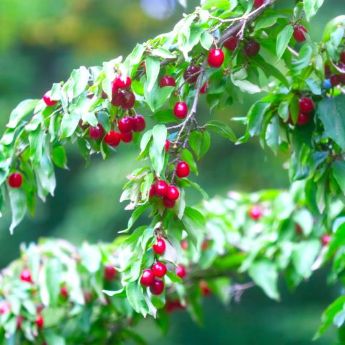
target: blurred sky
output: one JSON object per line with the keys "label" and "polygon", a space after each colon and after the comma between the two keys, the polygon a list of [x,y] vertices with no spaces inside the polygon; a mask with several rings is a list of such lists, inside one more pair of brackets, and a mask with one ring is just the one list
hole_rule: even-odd
{"label": "blurred sky", "polygon": [[[0,0],[0,125],[3,130],[10,111],[22,98],[38,98],[53,82],[66,79],[73,68],[83,65],[95,65],[119,55],[125,55],[130,52],[134,45],[162,32],[169,31],[184,11],[180,5],[173,0]],[[124,228],[129,215],[118,202],[125,177],[135,165],[135,152],[133,148],[122,149],[111,159],[105,162],[96,157],[88,167],[73,147],[69,149],[69,171],[57,171],[58,187],[55,198],[50,198],[46,204],[39,202],[35,219],[27,218],[11,237],[8,231],[9,220],[7,212],[0,222],[1,267],[18,255],[20,242],[35,240],[42,236],[62,237],[77,243],[86,240],[93,242],[101,240],[110,241],[116,234],[116,230]],[[322,310],[333,297],[337,289],[326,287],[324,273],[320,272],[311,282],[305,284],[293,295],[285,291],[281,304],[270,302],[257,288],[245,295],[241,304],[226,309],[212,300],[206,301],[205,326],[198,329],[183,312],[176,316],[168,337],[164,337],[152,326],[145,324],[141,327],[153,344],[169,345],[198,344],[268,345],[299,345],[310,344]],[[281,167],[283,159],[261,149],[256,141],[243,146],[237,146],[218,138],[212,138],[213,145],[212,150],[200,164],[200,175],[196,178],[211,195],[220,194],[225,195],[230,188],[251,191],[262,188],[288,187],[287,173]],[[345,12],[345,1],[326,0],[321,14],[313,20],[313,37],[320,37],[324,24],[332,17]],[[243,115],[247,108],[239,103],[230,108],[217,113],[215,117],[228,121],[233,116]],[[333,335],[329,333],[327,337],[314,344],[332,344]],[[288,6],[294,1],[280,0],[280,6]],[[191,9],[198,1],[189,1]],[[203,116],[207,116],[207,111],[202,111]],[[191,199],[198,201],[194,194]]]}

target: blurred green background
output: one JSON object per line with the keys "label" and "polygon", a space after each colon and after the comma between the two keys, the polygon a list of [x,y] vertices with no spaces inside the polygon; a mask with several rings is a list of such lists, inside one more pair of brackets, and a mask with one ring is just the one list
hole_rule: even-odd
{"label": "blurred green background", "polygon": [[[11,110],[22,98],[39,98],[56,81],[65,80],[73,68],[83,65],[96,65],[119,55],[129,53],[136,43],[171,29],[183,12],[176,0],[27,0],[0,0],[0,127],[4,128]],[[88,168],[72,146],[69,150],[69,171],[57,171],[58,188],[54,199],[50,198],[45,205],[39,202],[35,219],[27,218],[11,237],[8,232],[9,218],[7,212],[0,222],[1,255],[0,260],[1,267],[19,255],[19,243],[33,241],[43,236],[63,237],[75,243],[83,241],[111,241],[116,234],[116,230],[123,229],[129,216],[118,201],[125,177],[135,165],[135,151],[129,147],[123,148],[105,163],[96,157]],[[175,315],[168,336],[163,336],[151,321],[146,321],[139,327],[150,344],[173,345],[193,344],[274,345],[298,345],[311,344],[312,336],[318,325],[321,312],[339,291],[326,285],[326,272],[320,272],[309,281],[304,283],[294,294],[283,289],[282,303],[271,302],[257,288],[245,294],[240,304],[225,308],[211,298],[205,301],[205,321],[202,327],[195,326],[187,314],[182,312]],[[220,139],[214,138],[212,150],[200,164],[200,174],[197,178],[211,196],[218,194],[224,195],[231,189],[250,191],[262,188],[288,187],[287,172],[281,168],[284,157],[275,157],[269,152],[263,152],[256,141],[241,147]],[[326,0],[322,10],[312,23],[312,36],[316,38],[321,36],[323,26],[330,18],[345,12],[344,1]],[[215,117],[228,121],[233,116],[243,115],[247,108],[240,104],[234,104],[233,108],[218,112]],[[335,335],[329,332],[325,337],[313,343],[319,345],[334,344]],[[282,0],[279,6],[290,6],[294,1]],[[189,1],[190,10],[198,1]]]}

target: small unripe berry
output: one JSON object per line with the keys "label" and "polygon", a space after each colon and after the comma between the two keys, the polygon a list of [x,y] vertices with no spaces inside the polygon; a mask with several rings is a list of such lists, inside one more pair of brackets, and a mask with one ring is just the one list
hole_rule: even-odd
{"label": "small unripe berry", "polygon": [[189,176],[190,172],[190,168],[187,162],[182,161],[178,163],[176,169],[176,175],[180,178],[184,178]]}
{"label": "small unripe berry", "polygon": [[157,295],[161,295],[164,290],[164,283],[163,281],[158,279],[154,279],[153,283],[150,286],[150,290],[152,294]]}
{"label": "small unripe berry", "polygon": [[307,29],[302,25],[295,25],[293,35],[296,41],[299,42],[304,42],[306,39]]}
{"label": "small unripe berry", "polygon": [[118,121],[118,128],[120,132],[124,133],[131,132],[133,129],[133,123],[134,121],[132,117],[126,116],[122,118]]}
{"label": "small unripe berry", "polygon": [[144,130],[146,126],[145,118],[141,115],[136,115],[133,119],[133,131],[138,132],[140,132]]}
{"label": "small unripe berry", "polygon": [[154,185],[155,189],[155,195],[157,195],[159,197],[165,197],[167,194],[168,190],[168,186],[167,182],[166,182],[162,180],[157,180]]}
{"label": "small unripe berry", "polygon": [[247,42],[244,49],[245,53],[248,57],[250,57],[254,56],[258,54],[260,50],[260,44],[257,42],[253,40],[251,40]]}
{"label": "small unripe berry", "polygon": [[147,269],[143,271],[140,281],[141,285],[147,287],[151,285],[154,281],[154,277],[155,277],[151,269]]}
{"label": "small unripe berry", "polygon": [[104,134],[104,130],[101,124],[99,124],[95,127],[90,127],[89,130],[89,134],[90,138],[94,140],[98,140],[102,138]]}
{"label": "small unripe berry", "polygon": [[119,145],[121,140],[121,134],[118,132],[111,130],[105,135],[104,139],[105,143],[109,145],[110,146],[115,147]]}
{"label": "small unripe berry", "polygon": [[253,205],[249,211],[249,215],[252,219],[256,221],[260,219],[263,215],[263,211],[261,207],[258,205]]}
{"label": "small unripe berry", "polygon": [[181,264],[176,267],[176,275],[180,277],[182,279],[184,279],[186,277],[187,273],[186,269],[184,265]]}
{"label": "small unripe berry", "polygon": [[176,82],[174,78],[171,76],[163,76],[160,80],[159,84],[161,88],[162,87],[165,87],[170,86],[174,87],[176,86]]}
{"label": "small unripe berry", "polygon": [[237,48],[238,42],[238,38],[235,36],[231,36],[228,40],[224,42],[224,47],[228,49],[229,51],[233,51]]}
{"label": "small unripe berry", "polygon": [[180,193],[177,187],[173,185],[169,185],[167,191],[166,196],[169,200],[174,201],[175,201],[179,198],[180,194]]}
{"label": "small unripe berry", "polygon": [[23,269],[20,275],[20,277],[21,281],[31,283],[33,283],[32,276],[31,277],[31,272],[27,269]]}
{"label": "small unripe berry", "polygon": [[161,262],[157,262],[153,264],[151,269],[154,275],[155,276],[160,278],[164,277],[167,272],[167,269],[165,264]]}
{"label": "small unripe berry", "polygon": [[310,121],[310,114],[306,113],[301,113],[301,112],[298,114],[297,123],[299,126],[303,126],[309,123]]}
{"label": "small unripe berry", "polygon": [[38,315],[35,322],[38,329],[42,329],[44,326],[44,320],[42,316],[43,315]]}
{"label": "small unripe berry", "polygon": [[104,268],[104,276],[105,280],[109,281],[113,281],[115,278],[117,274],[117,270],[111,265],[106,265]]}
{"label": "small unripe berry", "polygon": [[48,92],[43,96],[43,100],[47,107],[48,106],[53,106],[57,104],[57,101],[52,100],[50,96],[50,93]]}
{"label": "small unripe berry", "polygon": [[312,99],[308,97],[304,97],[299,100],[299,106],[300,112],[305,113],[310,113],[314,111],[315,107],[314,103]]}
{"label": "small unripe berry", "polygon": [[208,56],[208,63],[210,67],[218,68],[221,67],[224,61],[224,54],[222,50],[213,48],[213,49],[210,50]]}
{"label": "small unripe berry", "polygon": [[184,78],[186,82],[190,84],[194,84],[196,82],[201,71],[201,70],[200,66],[190,65],[186,70],[184,73]]}
{"label": "small unripe berry", "polygon": [[163,238],[158,238],[156,242],[152,247],[155,254],[159,255],[163,255],[165,252],[166,248],[166,244]]}
{"label": "small unripe berry", "polygon": [[16,172],[9,175],[8,180],[8,185],[12,188],[20,188],[22,186],[23,180],[22,174],[18,172]]}
{"label": "small unripe berry", "polygon": [[174,113],[176,117],[180,119],[184,119],[187,116],[188,112],[188,107],[186,103],[184,102],[177,102],[175,105],[174,109]]}

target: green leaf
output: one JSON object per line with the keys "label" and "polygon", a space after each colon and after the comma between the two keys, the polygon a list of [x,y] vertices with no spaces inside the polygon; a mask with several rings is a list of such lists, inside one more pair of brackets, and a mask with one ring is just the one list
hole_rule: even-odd
{"label": "green leaf", "polygon": [[67,156],[66,151],[64,146],[61,145],[53,147],[52,154],[52,159],[55,165],[61,168],[67,168]]}
{"label": "green leaf", "polygon": [[207,128],[211,130],[225,138],[233,142],[237,141],[236,136],[232,129],[223,122],[215,120],[211,120],[213,121],[209,121],[206,125]]}
{"label": "green leaf", "polygon": [[36,106],[38,102],[38,100],[33,99],[29,99],[23,101],[17,105],[15,109],[11,112],[8,124],[7,125],[8,128],[16,128],[21,121],[27,117],[31,115]]}
{"label": "green leaf", "polygon": [[157,125],[153,128],[152,133],[153,141],[150,147],[150,151],[149,153],[153,168],[158,176],[160,176],[164,166],[164,157],[165,159],[164,150],[164,146],[166,141],[167,135],[167,130],[166,126],[162,125]]}
{"label": "green leaf", "polygon": [[289,24],[278,34],[277,39],[276,48],[276,52],[278,59],[280,59],[284,53],[288,46],[292,36],[293,32],[293,26],[290,24]]}
{"label": "green leaf", "polygon": [[211,138],[209,132],[205,131],[201,132],[202,131],[193,131],[190,135],[189,140],[189,144],[193,151],[197,157],[199,159],[205,155],[209,149],[211,142]]}
{"label": "green leaf", "polygon": [[142,287],[140,286],[138,281],[134,281],[129,283],[126,287],[126,291],[127,297],[129,303],[136,312],[141,314],[145,317],[147,316],[148,310],[143,293]]}
{"label": "green leaf", "polygon": [[12,221],[10,227],[10,233],[13,234],[13,232],[16,226],[21,222],[24,217],[26,213],[27,208],[26,205],[26,197],[25,193],[23,189],[17,189],[9,188],[9,196],[12,213]]}
{"label": "green leaf", "polygon": [[333,162],[331,168],[332,168],[332,172],[335,179],[343,194],[345,195],[345,162],[340,160],[337,160]]}
{"label": "green leaf", "polygon": [[196,174],[198,174],[198,168],[193,156],[193,155],[189,150],[185,149],[184,148],[181,155],[181,159],[186,162],[187,162],[190,167],[191,171],[195,173]]}
{"label": "green leaf", "polygon": [[82,66],[78,69],[73,70],[70,79],[72,87],[72,95],[70,88],[68,91],[69,98],[72,99],[77,97],[82,93],[84,92],[88,85],[89,79],[90,74],[88,69],[84,66]]}
{"label": "green leaf", "polygon": [[157,80],[160,70],[160,59],[149,56],[150,57],[147,57],[145,61],[146,67],[146,71],[147,81],[145,87],[145,88],[148,93],[151,92]]}
{"label": "green leaf", "polygon": [[83,243],[83,244],[80,250],[81,264],[86,268],[88,272],[92,273],[96,273],[100,268],[101,264],[101,255],[100,251],[97,246],[93,246],[87,243]]}
{"label": "green leaf", "polygon": [[63,139],[71,137],[74,133],[78,126],[81,116],[78,112],[73,112],[70,114],[68,113],[64,115],[61,122],[60,131],[60,135],[61,139]]}
{"label": "green leaf", "polygon": [[315,15],[319,9],[323,4],[324,0],[303,0],[304,5],[304,9],[308,22],[311,18],[311,17]]}
{"label": "green leaf", "polygon": [[296,245],[292,255],[292,261],[296,270],[298,274],[304,278],[309,278],[312,272],[312,267],[319,253],[321,245],[319,240],[307,240],[309,241],[304,241],[297,244]]}
{"label": "green leaf", "polygon": [[250,276],[257,285],[263,289],[267,296],[273,299],[277,300],[279,299],[279,295],[277,287],[278,279],[278,274],[277,269],[274,263],[265,259],[261,260],[253,263],[248,272]]}
{"label": "green leaf", "polygon": [[262,129],[263,124],[265,115],[270,106],[270,103],[262,102],[263,101],[258,101],[251,107],[249,111],[247,116],[248,118],[248,130],[250,135],[253,136],[260,134]]}
{"label": "green leaf", "polygon": [[140,217],[150,206],[149,202],[148,204],[147,202],[146,204],[138,206],[132,213],[130,218],[128,222],[127,229],[120,231],[120,233],[125,233],[129,231],[135,223]]}
{"label": "green leaf", "polygon": [[208,31],[204,31],[201,35],[200,40],[200,42],[202,46],[205,50],[209,50],[211,47],[214,41],[214,38]]}
{"label": "green leaf", "polygon": [[325,98],[319,102],[317,109],[317,115],[322,122],[325,130],[325,136],[327,136],[333,140],[345,151],[345,95],[341,95],[333,98]]}
{"label": "green leaf", "polygon": [[48,345],[66,345],[65,339],[60,335],[57,334],[50,330],[44,331],[45,339]]}

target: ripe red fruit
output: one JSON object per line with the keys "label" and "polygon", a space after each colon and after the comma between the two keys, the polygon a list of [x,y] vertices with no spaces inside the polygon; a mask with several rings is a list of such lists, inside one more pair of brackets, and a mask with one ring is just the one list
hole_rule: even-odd
{"label": "ripe red fruit", "polygon": [[199,285],[201,292],[202,295],[205,296],[205,297],[210,295],[211,294],[211,290],[208,285],[206,281],[200,281]]}
{"label": "ripe red fruit", "polygon": [[188,248],[188,241],[186,240],[182,240],[180,244],[181,244],[181,247],[183,250],[187,250]]}
{"label": "ripe red fruit", "polygon": [[154,252],[158,255],[163,255],[165,252],[166,248],[166,244],[163,238],[158,238],[156,242],[152,247]]}
{"label": "ripe red fruit", "polygon": [[42,315],[38,315],[35,322],[38,329],[42,329],[44,326],[44,317],[43,319]]}
{"label": "ripe red fruit", "polygon": [[127,132],[125,133],[121,133],[121,140],[125,143],[130,143],[133,139],[133,134],[131,132]]}
{"label": "ripe red fruit", "polygon": [[105,143],[109,145],[110,146],[114,147],[118,146],[121,140],[121,134],[118,132],[111,130],[105,135],[104,139]]}
{"label": "ripe red fruit", "polygon": [[48,106],[53,106],[57,104],[57,101],[52,100],[49,94],[49,92],[48,92],[44,94],[43,99],[43,100],[47,107]]}
{"label": "ripe red fruit", "polygon": [[11,307],[10,303],[4,300],[0,302],[0,315],[3,315],[9,313],[11,309]]}
{"label": "ripe red fruit", "polygon": [[117,91],[112,93],[112,98],[111,102],[113,106],[122,106],[124,102],[124,96],[123,92],[119,91]]}
{"label": "ripe red fruit", "polygon": [[155,191],[155,195],[157,195],[159,197],[164,197],[167,195],[168,187],[168,183],[162,180],[157,180],[154,185]]}
{"label": "ripe red fruit", "polygon": [[301,112],[298,114],[297,123],[300,127],[301,126],[308,124],[310,121],[310,115],[306,113],[301,113]]}
{"label": "ripe red fruit", "polygon": [[201,247],[202,251],[204,251],[208,249],[209,245],[209,240],[205,239],[202,243]]}
{"label": "ripe red fruit", "polygon": [[258,8],[262,6],[265,2],[265,0],[254,0],[254,8]]}
{"label": "ripe red fruit", "polygon": [[166,197],[163,200],[163,204],[165,207],[165,208],[169,209],[174,208],[174,207],[176,203],[175,201],[170,199]]}
{"label": "ripe red fruit", "polygon": [[133,119],[133,131],[138,132],[140,132],[144,130],[146,126],[145,118],[141,115],[136,115]]}
{"label": "ripe red fruit", "polygon": [[335,75],[331,75],[330,78],[330,80],[332,87],[335,87],[339,85],[340,84],[340,80],[339,75],[333,74]]}
{"label": "ripe red fruit", "polygon": [[304,97],[299,100],[299,106],[300,112],[304,113],[308,113],[308,114],[314,111],[315,107],[314,103],[312,99],[307,97]]}
{"label": "ripe red fruit", "polygon": [[166,152],[169,152],[171,143],[169,140],[166,140],[164,148]]}
{"label": "ripe red fruit", "polygon": [[245,54],[249,57],[250,57],[254,56],[258,54],[260,50],[260,44],[257,42],[253,40],[251,40],[247,42],[244,49],[245,50]]}
{"label": "ripe red fruit", "polygon": [[183,306],[179,300],[168,300],[166,304],[165,309],[168,313],[170,313],[176,310],[180,309],[184,309],[186,307],[184,306]]}
{"label": "ripe red fruit", "polygon": [[157,262],[152,265],[152,268],[151,268],[154,275],[155,276],[161,278],[167,273],[167,269],[165,264],[161,262]]}
{"label": "ripe red fruit", "polygon": [[31,283],[33,283],[32,276],[31,277],[31,272],[27,269],[23,269],[20,275],[20,277],[21,281]]}
{"label": "ripe red fruit", "polygon": [[130,87],[131,85],[131,78],[127,76],[128,77],[122,76],[117,76],[114,80],[112,84],[112,92],[114,93],[118,91],[120,89],[126,89]]}
{"label": "ripe red fruit", "polygon": [[149,192],[149,198],[154,198],[152,197],[156,196],[155,184],[151,185]]}
{"label": "ripe red fruit", "polygon": [[182,161],[178,163],[176,169],[176,175],[180,178],[184,178],[189,176],[190,172],[190,168],[187,162]]}
{"label": "ripe red fruit", "polygon": [[224,47],[228,49],[229,51],[233,51],[237,48],[238,42],[238,38],[235,36],[231,36],[228,40],[224,42]]}
{"label": "ripe red fruit", "polygon": [[109,281],[113,281],[115,278],[117,274],[117,270],[111,265],[106,265],[104,268],[104,276],[105,280]]}
{"label": "ripe red fruit", "polygon": [[176,117],[180,119],[184,119],[187,116],[188,112],[188,107],[186,103],[184,102],[177,102],[175,105],[174,109],[174,113]]}
{"label": "ripe red fruit", "polygon": [[20,188],[22,186],[23,178],[21,173],[16,172],[9,175],[8,179],[8,183],[11,188]]}
{"label": "ripe red fruit", "polygon": [[101,124],[99,124],[95,127],[90,127],[89,130],[89,134],[90,138],[94,140],[98,140],[102,138],[104,134],[104,130]]}
{"label": "ripe red fruit", "polygon": [[327,246],[330,243],[331,239],[331,235],[327,234],[323,235],[321,238],[321,242],[323,246]]}
{"label": "ripe red fruit", "polygon": [[157,295],[161,295],[164,290],[164,283],[163,281],[158,279],[154,279],[153,283],[150,286],[150,290],[152,294]]}
{"label": "ripe red fruit", "polygon": [[147,287],[151,285],[154,281],[154,275],[151,269],[147,269],[143,271],[140,281],[141,285]]}
{"label": "ripe red fruit", "polygon": [[163,76],[160,80],[159,84],[160,86],[161,87],[173,86],[172,87],[176,86],[176,82],[174,78],[171,76]]}
{"label": "ripe red fruit", "polygon": [[134,93],[133,93],[130,91],[124,91],[123,94],[121,107],[124,109],[130,109],[134,107],[135,101],[136,99]]}
{"label": "ripe red fruit", "polygon": [[134,122],[132,117],[126,116],[122,118],[118,121],[118,127],[119,131],[123,133],[130,132],[133,130],[133,122]]}
{"label": "ripe red fruit", "polygon": [[186,277],[187,273],[186,269],[184,265],[181,264],[176,267],[176,275],[180,277],[182,279],[184,279]]}
{"label": "ripe red fruit", "polygon": [[340,63],[341,61],[344,65],[345,63],[345,51],[343,51],[342,53],[341,51],[340,58]]}
{"label": "ripe red fruit", "polygon": [[69,298],[68,297],[68,290],[66,286],[62,286],[60,289],[60,295],[65,299]]}
{"label": "ripe red fruit", "polygon": [[200,91],[201,94],[205,94],[207,92],[208,86],[208,82],[206,81],[201,88]]}
{"label": "ripe red fruit", "polygon": [[307,30],[303,25],[295,25],[294,28],[293,35],[296,41],[299,42],[304,42],[306,40],[306,36]]}
{"label": "ripe red fruit", "polygon": [[218,68],[222,66],[225,57],[223,52],[221,49],[213,48],[209,51],[208,58],[208,63],[210,67]]}
{"label": "ripe red fruit", "polygon": [[172,200],[170,201],[175,201],[179,198],[180,194],[180,193],[177,187],[173,185],[169,185],[167,190],[166,195],[167,199]]}
{"label": "ripe red fruit", "polygon": [[249,215],[252,219],[256,221],[260,219],[263,215],[263,211],[261,207],[258,205],[253,205],[249,211]]}
{"label": "ripe red fruit", "polygon": [[184,78],[186,82],[190,84],[194,84],[196,82],[201,71],[201,70],[200,66],[190,65],[186,70],[184,73]]}

